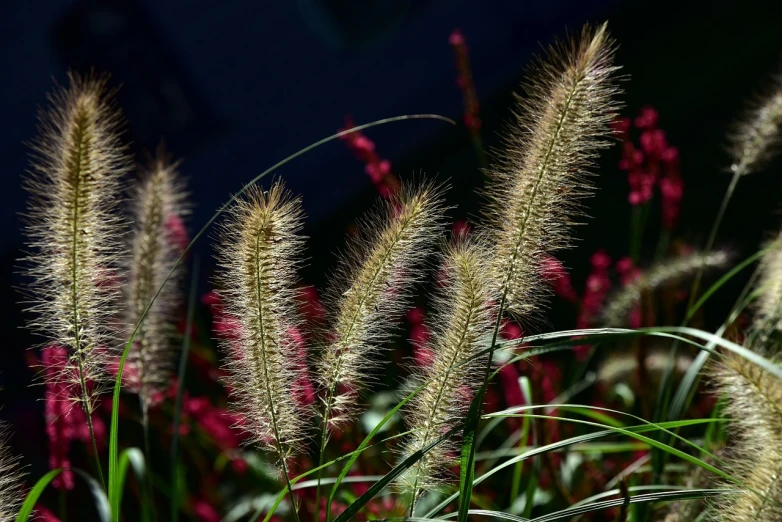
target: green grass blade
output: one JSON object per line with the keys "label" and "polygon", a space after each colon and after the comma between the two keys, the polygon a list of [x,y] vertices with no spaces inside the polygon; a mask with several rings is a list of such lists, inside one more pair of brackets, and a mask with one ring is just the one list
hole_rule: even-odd
{"label": "green grass blade", "polygon": [[478,509],[468,510],[468,515],[486,516],[503,520],[509,520],[513,522],[531,522],[531,519],[525,517],[514,515],[510,513],[503,512],[490,510]]}
{"label": "green grass blade", "polygon": [[94,501],[96,510],[98,514],[98,522],[110,522],[111,518],[111,511],[108,499],[101,485],[91,476],[82,470],[74,468],[71,468],[75,473],[83,478],[87,484]]}
{"label": "green grass blade", "polygon": [[[591,502],[587,504],[575,504],[563,510],[531,519],[499,511],[480,509],[469,510],[469,515],[484,516],[517,522],[552,522],[556,520],[566,519],[592,512],[620,506],[625,503],[634,504],[656,502],[668,502],[700,499],[734,493],[734,490],[726,489],[692,489],[686,490],[663,491],[633,496],[628,499],[622,498],[598,502]],[[446,520],[457,517],[458,513],[449,513],[437,519],[425,517],[384,519],[388,521],[403,521],[422,522],[440,520]],[[658,486],[639,486],[632,489],[657,489]]]}
{"label": "green grass blade", "polygon": [[[724,464],[724,460],[668,429],[663,427],[658,423],[654,423],[635,415],[617,410],[589,405],[567,404],[548,404],[544,405],[534,405],[513,407],[490,414],[485,415],[484,418],[505,417],[509,416],[516,417],[527,417],[519,414],[532,410],[544,408],[548,410],[557,409],[574,412],[599,421],[595,426],[614,428],[620,431],[626,425],[600,412],[606,412],[629,417],[640,422],[654,427],[674,438],[705,454],[717,462]],[[718,418],[711,418],[715,422],[726,422],[728,419]],[[573,419],[556,418],[576,422],[583,422]],[[607,418],[609,422],[604,422],[602,418]]]}
{"label": "green grass blade", "polygon": [[[695,359],[690,365],[682,378],[675,394],[674,394],[668,414],[668,419],[675,419],[679,417],[688,406],[698,384],[700,373],[712,353],[706,350],[699,352]],[[740,302],[733,311],[728,319],[714,334],[721,337],[729,325],[733,323],[744,309],[757,297],[757,293],[752,293]],[[706,348],[714,348],[713,344],[709,343]]]}
{"label": "green grass blade", "polygon": [[[669,429],[693,425],[713,423],[718,421],[711,419],[679,420],[678,421],[662,422],[655,425],[647,424],[629,427],[623,429],[611,427],[605,430],[573,437],[535,448],[504,462],[488,471],[474,480],[474,485],[477,485],[503,469],[519,462],[540,454],[546,453],[556,449],[567,447],[579,443],[583,443],[609,436],[614,435],[619,431],[630,432],[635,434],[654,431],[662,428]],[[445,507],[459,496],[458,491],[444,500],[425,514],[424,518],[431,517]],[[563,420],[579,423],[597,425],[586,421],[579,421],[572,419],[565,419],[558,417],[536,415],[529,417]]]}
{"label": "green grass blade", "polygon": [[[654,330],[661,333],[672,332],[697,338],[708,342],[710,345],[719,346],[733,352],[738,355],[755,364],[779,378],[782,378],[782,368],[773,362],[759,354],[714,334],[693,328],[685,327],[655,327]],[[709,351],[708,346],[701,349]]]}
{"label": "green grass blade", "polygon": [[141,500],[141,517],[142,522],[148,522],[150,519],[150,510],[154,508],[151,501],[147,496],[149,489],[144,487],[147,472],[144,454],[139,448],[132,447],[121,451],[119,462],[119,489],[120,493],[119,504],[120,509],[126,480],[128,467],[132,467],[138,483]]}
{"label": "green grass blade", "polygon": [[334,522],[345,522],[351,518],[356,514],[383,489],[392,481],[403,473],[412,466],[430,450],[462,429],[460,425],[447,432],[412,454],[395,467],[380,480],[376,482],[363,494],[348,506],[344,512],[334,519]]}
{"label": "green grass blade", "polygon": [[61,467],[50,471],[38,480],[27,495],[21,507],[16,519],[16,522],[27,522],[33,510],[41,495],[49,484],[60,474],[64,471]]}
{"label": "green grass blade", "polygon": [[[678,485],[664,485],[649,485],[631,486],[627,488],[628,492],[632,493],[640,491],[661,491],[676,490],[680,491],[688,489],[684,486]],[[568,507],[573,508],[589,504],[593,502],[617,495],[622,495],[622,489],[611,489],[583,499]]]}
{"label": "green grass blade", "polygon": [[180,480],[178,458],[180,422],[184,390],[184,382],[191,339],[191,335],[195,310],[199,269],[199,259],[194,257],[188,299],[186,322],[178,370],[178,379],[173,421],[173,428],[171,448],[171,467],[172,477],[171,481],[173,488],[171,498],[171,522],[179,522],[179,490]]}
{"label": "green grass blade", "polygon": [[472,400],[468,411],[466,423],[463,432],[461,451],[460,468],[460,502],[458,511],[459,515],[458,522],[466,522],[471,501],[471,492],[473,487],[474,477],[475,445],[475,435],[482,412],[485,384]]}
{"label": "green grass blade", "polygon": [[643,504],[653,502],[669,502],[685,500],[693,500],[717,496],[731,493],[733,490],[717,489],[696,489],[698,490],[675,491],[668,491],[644,494],[633,496],[626,499],[622,498],[596,502],[576,507],[570,507],[560,511],[535,518],[530,522],[552,522],[558,520],[566,519],[592,512],[599,511],[628,504]]}
{"label": "green grass blade", "polygon": [[[361,449],[355,450],[307,471],[291,479],[291,485],[294,485],[302,479],[334,464],[359,454],[367,449],[371,448],[376,445],[371,445]],[[287,494],[287,488],[283,488],[278,494],[277,499],[265,517],[264,522],[268,522],[281,502]],[[410,432],[404,432],[389,437],[380,441],[376,444],[382,444],[394,439],[407,435]],[[257,521],[263,513],[260,509],[250,518],[250,521]]]}
{"label": "green grass blade", "polygon": [[707,302],[709,298],[725,284],[743,270],[758,260],[766,253],[766,249],[762,249],[740,263],[734,267],[713,284],[709,288],[687,312],[684,322],[687,323],[692,319],[697,311]]}

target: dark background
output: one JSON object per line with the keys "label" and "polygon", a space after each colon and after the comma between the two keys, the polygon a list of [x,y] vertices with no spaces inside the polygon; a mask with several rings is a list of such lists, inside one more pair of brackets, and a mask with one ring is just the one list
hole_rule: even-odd
{"label": "dark background", "polygon": [[[530,57],[553,38],[577,31],[583,23],[609,20],[609,28],[620,44],[617,60],[627,75],[624,114],[633,115],[646,103],[655,106],[671,143],[680,147],[685,193],[680,233],[695,246],[702,244],[728,182],[725,131],[743,103],[778,66],[782,42],[782,2],[594,1],[565,0],[538,2],[511,0],[461,2],[450,0],[382,1],[191,2],[179,1],[41,1],[0,3],[0,194],[3,346],[2,376],[4,412],[27,437],[16,441],[28,457],[43,448],[39,388],[27,388],[32,374],[25,366],[23,350],[34,342],[23,329],[14,267],[22,239],[19,215],[26,199],[19,182],[28,162],[25,142],[35,136],[35,115],[55,81],[64,84],[66,69],[109,71],[121,89],[118,100],[129,122],[126,137],[139,157],[164,139],[170,151],[185,160],[181,169],[189,181],[196,209],[190,227],[198,230],[218,207],[246,181],[289,154],[340,129],[347,113],[359,124],[399,114],[438,113],[460,121],[457,127],[434,121],[399,122],[367,131],[403,179],[423,172],[451,182],[455,218],[476,215],[480,202],[473,190],[483,184],[468,134],[461,122],[462,104],[448,36],[455,27],[461,28],[467,40],[482,111],[484,141],[491,146],[509,115],[512,97]],[[376,200],[375,190],[360,164],[342,142],[333,142],[309,153],[278,170],[291,189],[303,196],[311,238],[305,282],[321,285],[350,222]],[[598,196],[590,203],[591,226],[576,229],[582,243],[563,257],[580,289],[589,267],[588,256],[600,246],[617,258],[627,252],[629,217],[626,176],[616,168],[620,150],[605,152]],[[765,171],[742,180],[724,222],[719,242],[746,258],[764,236],[778,227],[779,163],[772,163]],[[206,267],[201,289],[205,291],[212,258],[208,240],[194,248]]]}

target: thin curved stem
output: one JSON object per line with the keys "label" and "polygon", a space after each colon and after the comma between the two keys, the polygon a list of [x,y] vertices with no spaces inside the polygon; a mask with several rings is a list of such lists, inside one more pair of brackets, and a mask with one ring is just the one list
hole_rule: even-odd
{"label": "thin curved stem", "polygon": [[[106,485],[103,474],[98,450],[96,440],[95,433],[91,416],[92,416],[91,408],[87,410],[86,415],[87,422],[90,434],[97,472],[103,489],[106,490]],[[88,400],[85,389],[83,395],[83,399]]]}
{"label": "thin curved stem", "polygon": [[[743,169],[738,167],[733,170],[733,175],[730,183],[724,195],[716,217],[711,229],[703,252],[704,258],[710,254],[714,244],[719,229],[730,200],[739,180],[743,173]],[[690,292],[690,296],[687,307],[688,312],[695,302],[703,274],[703,265],[701,265],[697,272]]]}

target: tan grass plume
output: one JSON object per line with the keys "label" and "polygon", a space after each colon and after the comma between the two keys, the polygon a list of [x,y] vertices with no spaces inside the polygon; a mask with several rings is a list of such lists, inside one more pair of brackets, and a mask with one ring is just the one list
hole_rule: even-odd
{"label": "tan grass plume", "polygon": [[[482,349],[486,348],[497,311],[490,277],[486,269],[488,262],[485,246],[476,240],[459,237],[444,250],[440,275],[443,279],[435,298],[431,342],[425,349],[430,351],[431,362],[430,366],[414,368],[412,381],[418,385],[428,383],[410,402],[404,410],[405,421],[411,431],[402,451],[403,458],[425,447],[456,426],[465,418],[472,398],[481,384],[482,369],[486,366],[487,354],[479,355]],[[434,447],[401,477],[400,486],[410,497],[413,505],[420,494],[445,485],[450,480],[449,467],[453,465],[458,454],[459,446],[457,438],[453,437]]]}
{"label": "tan grass plume", "polygon": [[[128,280],[125,290],[125,323],[128,329],[126,339],[130,335],[158,290],[163,284],[182,251],[184,219],[189,212],[186,202],[187,195],[184,184],[177,171],[177,165],[169,161],[160,150],[157,156],[144,170],[136,186],[132,200],[133,227],[130,242],[130,258],[127,270]],[[126,381],[134,392],[139,394],[145,407],[149,406],[154,395],[168,387],[176,362],[175,324],[182,301],[181,285],[184,268],[181,264],[173,272],[139,327],[128,355],[125,373]]]}
{"label": "tan grass plume", "polygon": [[123,231],[127,227],[118,212],[118,198],[122,190],[121,179],[129,167],[125,150],[118,139],[119,115],[106,88],[107,77],[81,76],[71,72],[69,88],[58,88],[49,98],[52,107],[40,115],[39,137],[33,146],[34,154],[31,171],[24,182],[30,196],[27,214],[28,253],[25,259],[27,271],[32,280],[28,290],[35,318],[28,323],[31,329],[43,337],[45,343],[68,348],[69,360],[59,378],[76,384],[81,396],[68,398],[83,405],[88,414],[92,411],[92,399],[101,388],[91,388],[90,383],[103,383],[104,364],[110,351],[116,348],[117,340],[112,327],[121,291],[119,270]]}
{"label": "tan grass plume", "polygon": [[622,327],[627,325],[630,312],[640,303],[644,293],[653,292],[667,285],[676,283],[695,276],[698,271],[724,267],[730,260],[730,255],[725,251],[717,251],[706,255],[696,252],[683,256],[663,260],[656,263],[634,280],[625,285],[609,297],[601,315],[603,326]]}
{"label": "tan grass plume", "polygon": [[773,240],[768,242],[763,246],[766,250],[761,259],[759,267],[759,276],[756,286],[757,298],[755,304],[753,327],[754,331],[766,338],[769,333],[782,330],[782,234]]}
{"label": "tan grass plume", "polygon": [[731,170],[737,175],[743,175],[751,173],[763,167],[766,162],[777,152],[780,141],[780,128],[782,124],[782,74],[773,75],[770,85],[748,105],[743,114],[734,125],[733,129],[729,136],[729,149],[732,159]]}
{"label": "tan grass plume", "polygon": [[376,353],[391,334],[396,318],[403,313],[413,284],[422,280],[421,262],[431,253],[440,234],[444,210],[440,189],[429,183],[416,188],[406,185],[376,211],[359,223],[359,234],[350,241],[342,262],[333,278],[334,282],[326,301],[332,314],[330,343],[324,351],[317,368],[317,377],[323,400],[324,441],[333,427],[354,419],[359,392],[370,380],[379,363]]}
{"label": "tan grass plume", "polygon": [[300,264],[304,238],[299,234],[303,220],[300,200],[292,197],[279,180],[267,192],[254,187],[235,203],[219,230],[218,265],[217,281],[220,295],[228,318],[236,324],[235,339],[221,339],[222,348],[228,354],[226,370],[233,408],[245,418],[243,429],[253,441],[274,455],[283,472],[287,474],[287,464],[290,457],[303,451],[309,414],[307,408],[297,403],[299,379],[305,365],[292,330],[302,325],[297,305],[297,269]]}
{"label": "tan grass plume", "polygon": [[23,501],[24,496],[21,487],[22,476],[19,469],[18,458],[11,455],[7,446],[7,442],[8,438],[6,426],[0,422],[0,522],[12,522],[16,520],[18,513]]}
{"label": "tan grass plume", "polygon": [[[731,465],[728,471],[746,486],[737,494],[723,496],[713,504],[710,511],[714,520],[729,522],[778,522],[782,517],[782,380],[761,367],[739,356],[730,354],[710,368],[711,375],[726,400],[725,414],[731,421],[729,431],[730,437],[729,460]],[[738,486],[731,483],[724,486],[734,488]]]}
{"label": "tan grass plume", "polygon": [[580,37],[551,47],[546,58],[537,62],[529,71],[523,87],[527,97],[519,96],[515,119],[506,136],[498,164],[489,171],[491,181],[486,191],[489,199],[488,215],[496,246],[492,269],[502,307],[521,317],[528,316],[542,304],[541,297],[547,286],[539,281],[540,264],[553,252],[570,246],[570,227],[583,215],[579,201],[592,194],[595,188],[590,180],[598,151],[609,145],[610,123],[615,119],[617,110],[615,73],[618,68],[612,65],[615,46],[604,25],[595,28],[585,27]]}

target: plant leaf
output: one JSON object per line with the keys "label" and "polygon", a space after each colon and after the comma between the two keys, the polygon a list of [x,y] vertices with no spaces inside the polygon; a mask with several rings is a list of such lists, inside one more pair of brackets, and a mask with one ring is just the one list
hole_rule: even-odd
{"label": "plant leaf", "polygon": [[15,522],[27,522],[28,518],[32,512],[41,495],[51,481],[64,471],[61,467],[50,471],[38,480],[27,495],[23,504],[21,507]]}

